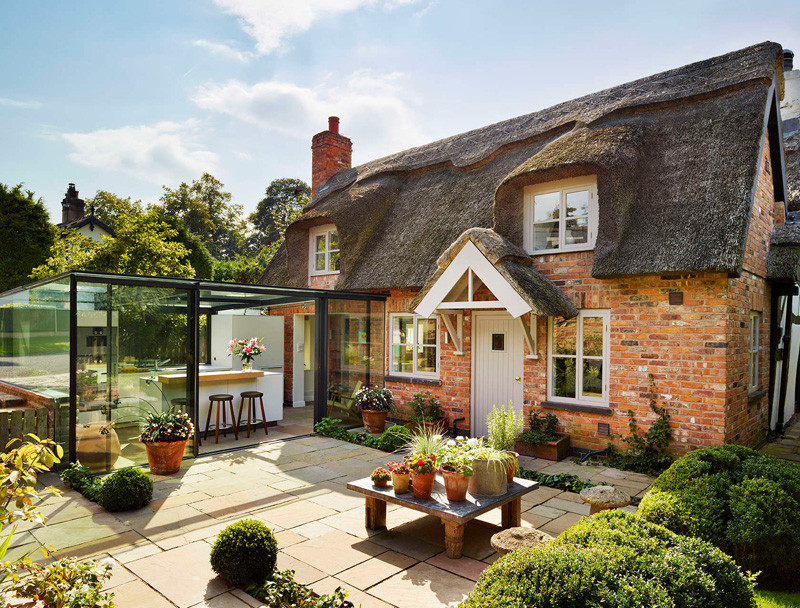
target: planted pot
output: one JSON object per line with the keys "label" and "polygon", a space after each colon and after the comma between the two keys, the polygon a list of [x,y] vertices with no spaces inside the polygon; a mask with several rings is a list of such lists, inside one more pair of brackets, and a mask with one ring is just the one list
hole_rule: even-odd
{"label": "planted pot", "polygon": [[388,487],[389,483],[389,480],[380,480],[378,481],[373,481],[373,485],[377,487]]}
{"label": "planted pot", "polygon": [[512,483],[514,479],[515,474],[517,467],[517,462],[519,458],[520,454],[514,451],[510,451],[506,452],[513,458],[507,463],[507,482]]}
{"label": "planted pot", "polygon": [[470,477],[458,472],[442,470],[442,475],[444,480],[444,484],[448,501],[457,502],[464,501],[468,490]]}
{"label": "planted pot", "polygon": [[435,421],[424,421],[422,424],[430,431],[434,433],[443,434],[446,432],[448,427],[446,419],[440,419]]}
{"label": "planted pot", "polygon": [[505,461],[501,460],[479,460],[477,459],[472,461],[472,466],[474,473],[469,479],[468,492],[474,496],[498,496],[506,493],[508,484],[507,479],[507,465]]}
{"label": "planted pot", "polygon": [[415,474],[412,487],[415,498],[422,499],[427,499],[431,498],[433,486],[435,481],[436,471],[432,471],[424,474]]}
{"label": "planted pot", "polygon": [[564,435],[557,440],[535,444],[530,444],[522,442],[517,442],[514,449],[520,454],[527,456],[532,456],[549,460],[558,461],[562,460],[569,455],[570,443],[570,436]]}
{"label": "planted pot", "polygon": [[392,483],[395,494],[402,494],[407,493],[409,489],[410,477],[410,473],[403,474],[399,474],[392,472]]}
{"label": "planted pot", "polygon": [[120,442],[112,422],[96,422],[78,426],[77,435],[76,455],[80,464],[85,466],[93,472],[100,472],[110,470],[114,466],[120,455]]}
{"label": "planted pot", "polygon": [[373,410],[362,410],[362,419],[367,431],[371,433],[383,433],[388,413],[387,411]]}
{"label": "planted pot", "polygon": [[144,444],[146,448],[150,470],[152,474],[161,475],[167,475],[176,473],[180,468],[181,463],[187,441],[186,439],[181,441],[165,442],[148,442]]}

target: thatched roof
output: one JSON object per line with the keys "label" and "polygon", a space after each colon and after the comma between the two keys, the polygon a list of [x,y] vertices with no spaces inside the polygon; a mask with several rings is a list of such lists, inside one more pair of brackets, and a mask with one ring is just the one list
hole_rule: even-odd
{"label": "thatched roof", "polygon": [[548,316],[573,317],[578,314],[578,310],[568,297],[549,279],[533,268],[533,260],[524,250],[490,229],[480,228],[471,228],[463,233],[437,260],[437,269],[411,303],[409,309],[414,310],[452,262],[467,242],[471,241],[533,310],[537,314]]}
{"label": "thatched roof", "polygon": [[788,223],[774,227],[771,237],[767,263],[767,279],[774,280],[796,282],[800,281],[800,223]]}
{"label": "thatched roof", "polygon": [[[761,149],[774,92],[782,85],[782,48],[769,42],[652,76],[529,114],[389,156],[337,173],[316,193],[300,220],[287,231],[287,244],[266,270],[260,282],[305,285],[308,267],[296,261],[306,255],[308,225],[329,221],[337,225],[342,245],[342,275],[336,288],[352,290],[422,287],[437,270],[436,259],[465,231],[474,227],[491,228],[513,243],[522,244],[521,194],[523,185],[576,175],[597,174],[600,221],[593,270],[595,276],[711,270],[740,272]],[[781,180],[782,171],[772,171]]]}

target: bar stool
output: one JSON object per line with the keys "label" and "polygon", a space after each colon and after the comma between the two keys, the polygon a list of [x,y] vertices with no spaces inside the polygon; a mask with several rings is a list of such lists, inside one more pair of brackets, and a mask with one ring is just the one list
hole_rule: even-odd
{"label": "bar stool", "polygon": [[[207,439],[208,431],[213,428],[215,432],[215,443],[218,443],[219,431],[221,428],[225,437],[229,428],[233,428],[235,437],[238,441],[238,430],[236,424],[236,419],[234,414],[233,399],[233,395],[227,394],[214,394],[209,397],[210,401],[205,430],[203,439]],[[213,426],[210,424],[212,411],[216,407],[216,422]],[[227,421],[226,406],[230,407],[231,421],[229,425]],[[222,412],[223,421],[220,426],[220,408]]]}
{"label": "bar stool", "polygon": [[[255,423],[262,422],[265,430],[265,434],[268,435],[268,430],[263,401],[263,393],[258,391],[245,391],[240,394],[241,399],[239,409],[237,427],[241,425],[243,408],[245,399],[247,400],[247,437],[250,437],[251,422]],[[260,401],[261,420],[256,419],[256,398]]]}

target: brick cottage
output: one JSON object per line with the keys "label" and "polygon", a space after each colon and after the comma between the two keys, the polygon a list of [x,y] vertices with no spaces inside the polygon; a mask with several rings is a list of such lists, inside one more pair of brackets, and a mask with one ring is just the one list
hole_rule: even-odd
{"label": "brick cottage", "polygon": [[[724,442],[756,445],[766,438],[773,394],[787,396],[771,372],[781,365],[775,352],[782,328],[776,318],[794,292],[797,238],[790,238],[788,272],[768,269],[772,232],[785,223],[787,193],[780,111],[784,87],[783,48],[765,42],[351,168],[352,141],[340,134],[338,117],[312,139],[313,197],[259,281],[264,284],[377,292],[389,295],[385,315],[386,341],[385,382],[401,405],[424,389],[439,396],[449,419],[477,436],[486,433],[486,416],[497,403],[555,413],[577,449],[604,448],[608,433],[626,432],[630,409],[645,426],[654,417],[648,406],[651,374],[671,417],[677,452]],[[271,311],[286,316],[286,399],[292,401],[292,361],[297,309]],[[793,406],[782,411],[779,427],[793,413]]]}

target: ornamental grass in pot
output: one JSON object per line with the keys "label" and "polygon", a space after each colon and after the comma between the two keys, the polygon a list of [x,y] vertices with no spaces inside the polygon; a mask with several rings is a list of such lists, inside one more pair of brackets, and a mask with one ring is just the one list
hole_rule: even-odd
{"label": "ornamental grass in pot", "polygon": [[473,438],[467,441],[471,449],[469,453],[472,461],[473,476],[469,478],[468,492],[474,496],[498,496],[506,493],[508,484],[507,473],[509,466],[514,462],[514,458],[508,452],[491,447],[481,440]]}
{"label": "ornamental grass in pot", "polygon": [[455,502],[465,501],[468,489],[469,479],[473,476],[472,461],[469,449],[465,441],[459,441],[449,440],[445,448],[441,453],[439,462],[448,501]]}
{"label": "ornamental grass in pot", "polygon": [[507,408],[494,406],[491,414],[487,417],[489,446],[500,451],[505,452],[510,456],[507,460],[507,482],[512,483],[516,472],[519,454],[513,449],[524,427],[523,412],[515,413],[511,401]]}
{"label": "ornamental grass in pot", "polygon": [[429,499],[431,496],[436,474],[436,465],[434,461],[431,457],[417,454],[410,458],[408,465],[409,469],[414,473],[414,479],[412,487],[415,498],[422,499]]}
{"label": "ornamental grass in pot", "polygon": [[354,407],[361,411],[362,419],[367,431],[371,433],[383,433],[385,426],[387,415],[391,411],[393,403],[393,394],[388,388],[370,387],[372,388],[364,387],[356,394],[353,404]]}
{"label": "ornamental grass in pot", "polygon": [[188,415],[184,412],[171,407],[167,410],[150,412],[144,417],[140,439],[146,448],[151,473],[159,475],[173,474],[179,470],[187,441],[194,433],[194,426]]}
{"label": "ornamental grass in pot", "polygon": [[[418,426],[416,430],[410,437],[405,445],[405,449],[408,455],[423,455],[431,458],[436,465],[438,458],[445,446],[445,442],[442,436],[426,426]],[[411,483],[413,484],[415,474],[412,469],[411,476]]]}
{"label": "ornamental grass in pot", "polygon": [[409,489],[410,477],[411,471],[406,463],[392,463],[387,463],[387,467],[391,472],[392,483],[395,494],[402,494],[407,493]]}

